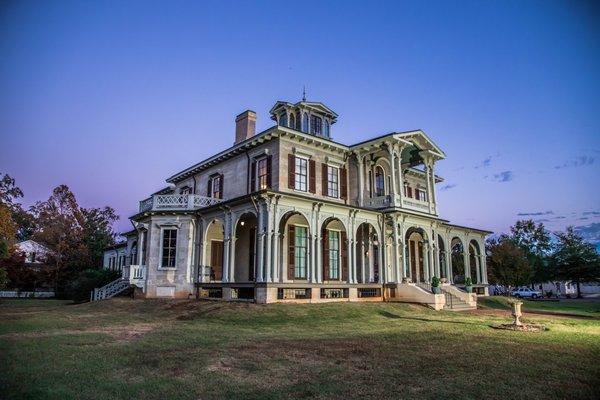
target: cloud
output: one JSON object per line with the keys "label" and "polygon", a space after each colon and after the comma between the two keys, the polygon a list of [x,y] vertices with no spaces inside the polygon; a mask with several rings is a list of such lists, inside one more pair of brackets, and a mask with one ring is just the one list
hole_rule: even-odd
{"label": "cloud", "polygon": [[584,155],[578,157],[573,160],[570,160],[566,162],[561,165],[558,165],[554,167],[556,169],[560,169],[574,167],[579,167],[592,165],[594,163],[595,159],[594,157],[586,156],[588,155]]}
{"label": "cloud", "polygon": [[475,169],[484,168],[489,167],[491,164],[492,156],[489,156],[482,161],[482,162],[475,165]]}
{"label": "cloud", "polygon": [[586,216],[600,216],[600,211],[591,211],[587,212],[583,212],[583,215]]}
{"label": "cloud", "polygon": [[588,225],[582,226],[575,226],[574,229],[576,233],[580,234],[583,238],[591,243],[596,244],[596,245],[600,244],[600,223],[596,222]]}
{"label": "cloud", "polygon": [[548,219],[536,219],[535,222],[539,222],[537,223],[544,222],[550,222],[550,220]]}
{"label": "cloud", "polygon": [[552,218],[556,220],[559,219],[566,219],[566,217],[564,216],[557,216],[555,217]]}
{"label": "cloud", "polygon": [[443,191],[451,189],[457,186],[457,184],[448,184],[443,186],[439,189]]}
{"label": "cloud", "polygon": [[580,217],[582,218],[578,218],[578,220],[587,220],[590,218],[586,217]]}
{"label": "cloud", "polygon": [[516,215],[520,216],[535,216],[552,215],[553,213],[553,211],[548,210],[550,211],[546,211],[528,212],[521,212]]}
{"label": "cloud", "polygon": [[514,179],[514,173],[511,171],[503,171],[501,172],[493,175],[493,179],[498,182],[508,182]]}

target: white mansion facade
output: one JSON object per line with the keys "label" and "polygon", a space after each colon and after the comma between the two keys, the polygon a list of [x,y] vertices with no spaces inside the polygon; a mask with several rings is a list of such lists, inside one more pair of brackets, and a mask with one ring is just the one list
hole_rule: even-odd
{"label": "white mansion facade", "polygon": [[[387,134],[350,146],[331,140],[331,129],[338,115],[322,103],[304,101],[293,103],[278,101],[270,111],[275,126],[255,135],[256,114],[249,110],[237,116],[235,142],[233,146],[168,178],[170,186],[141,201],[138,213],[130,218],[136,229],[128,235],[124,249],[126,261],[118,261],[125,278],[140,288],[146,297],[244,299],[264,303],[293,301],[297,302],[382,300],[426,303],[435,308],[451,307],[451,303],[473,307],[477,296],[460,290],[467,277],[472,280],[475,293],[487,294],[487,277],[484,243],[488,231],[454,225],[438,216],[435,186],[443,180],[435,174],[436,162],[445,158],[444,152],[421,130]],[[441,294],[434,294],[430,285],[433,276],[442,279]]]}

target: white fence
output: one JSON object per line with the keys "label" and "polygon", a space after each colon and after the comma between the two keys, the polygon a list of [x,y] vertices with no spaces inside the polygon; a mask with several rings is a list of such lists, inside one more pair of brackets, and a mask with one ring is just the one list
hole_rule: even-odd
{"label": "white fence", "polygon": [[0,298],[51,298],[55,297],[55,291],[38,291],[34,292],[30,291],[20,291],[12,290],[14,291],[8,290],[9,291],[0,291]]}

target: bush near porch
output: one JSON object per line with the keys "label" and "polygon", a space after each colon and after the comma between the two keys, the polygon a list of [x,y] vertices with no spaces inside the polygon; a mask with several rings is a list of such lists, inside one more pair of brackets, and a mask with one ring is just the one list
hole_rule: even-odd
{"label": "bush near porch", "polygon": [[546,325],[550,330],[543,333],[522,333],[490,329],[490,325],[511,320],[508,311],[488,308],[466,313],[436,312],[420,306],[394,303],[283,304],[263,305],[216,302],[137,300],[121,299],[74,305],[52,300],[0,300],[0,392],[3,399],[43,398],[58,399],[144,398],[149,399],[179,398],[183,399],[376,398],[480,398],[495,399],[518,398],[593,398],[600,383],[600,320],[527,314],[526,305],[524,319]]}

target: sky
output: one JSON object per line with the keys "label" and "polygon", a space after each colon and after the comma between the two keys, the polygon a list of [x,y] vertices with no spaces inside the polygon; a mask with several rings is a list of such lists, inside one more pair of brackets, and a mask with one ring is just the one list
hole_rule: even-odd
{"label": "sky", "polygon": [[555,232],[573,224],[589,239],[600,243],[600,9],[597,2],[575,1],[331,1],[327,2],[169,1],[5,1],[0,4],[0,173],[9,173],[23,190],[25,206],[47,199],[53,187],[65,183],[72,189],[83,207],[113,206],[122,218],[115,226],[120,232],[132,228],[127,218],[137,212],[138,202],[165,185],[167,177],[234,144],[235,116],[248,108],[258,112],[257,132],[274,125],[267,112],[277,100],[299,101],[305,85],[309,101],[321,101],[340,115],[331,132],[335,141],[351,144],[393,131],[422,129],[446,152],[447,158],[436,164],[436,173],[445,179],[438,187],[439,216],[456,224],[503,232],[518,219],[533,218]]}

